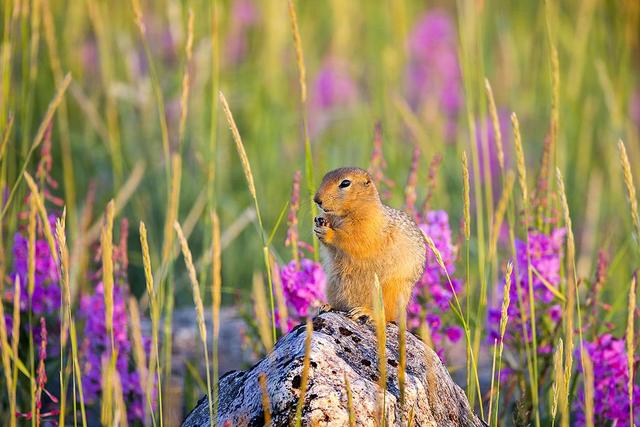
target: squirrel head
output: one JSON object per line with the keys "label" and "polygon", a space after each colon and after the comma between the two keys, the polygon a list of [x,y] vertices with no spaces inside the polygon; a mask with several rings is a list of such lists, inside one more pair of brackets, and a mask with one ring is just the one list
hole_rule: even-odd
{"label": "squirrel head", "polygon": [[345,167],[330,171],[324,177],[314,197],[314,201],[324,212],[334,216],[343,217],[360,213],[365,213],[373,207],[377,207],[381,203],[378,192],[369,173],[364,169],[353,167]]}

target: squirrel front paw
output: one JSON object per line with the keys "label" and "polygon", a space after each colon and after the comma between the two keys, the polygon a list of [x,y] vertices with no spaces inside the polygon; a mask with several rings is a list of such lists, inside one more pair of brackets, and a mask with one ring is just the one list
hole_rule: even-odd
{"label": "squirrel front paw", "polygon": [[319,307],[319,314],[336,311],[335,310],[330,304],[323,304],[323,305]]}
{"label": "squirrel front paw", "polygon": [[334,232],[326,218],[321,216],[317,216],[314,220],[314,232],[320,241],[324,243],[330,243],[332,240]]}

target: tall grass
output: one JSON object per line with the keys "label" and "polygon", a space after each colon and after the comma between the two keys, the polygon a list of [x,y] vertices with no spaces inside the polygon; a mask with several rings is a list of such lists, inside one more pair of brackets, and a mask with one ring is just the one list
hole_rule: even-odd
{"label": "tall grass", "polygon": [[261,389],[262,403],[263,410],[264,414],[264,426],[271,426],[271,406],[268,393],[267,386],[267,379],[265,373],[259,373],[259,384]]}
{"label": "tall grass", "polygon": [[628,367],[628,383],[627,383],[629,403],[629,419],[630,425],[634,425],[634,400],[633,391],[634,381],[635,347],[635,330],[634,326],[635,320],[636,298],[637,296],[636,291],[638,276],[638,271],[636,271],[633,276],[629,291],[629,300],[627,313],[626,336],[627,363]]}
{"label": "tall grass", "polygon": [[[298,79],[300,95],[300,106],[302,113],[302,124],[304,144],[304,151],[305,155],[304,159],[307,188],[311,202],[311,220],[316,217],[317,209],[313,201],[315,190],[312,154],[309,132],[308,103],[308,94],[306,80],[307,80],[305,62],[296,9],[294,4],[294,0],[288,0],[288,8],[296,56],[296,61],[298,73]],[[318,260],[318,243],[314,238],[313,243],[315,260]]]}
{"label": "tall grass", "polygon": [[220,92],[219,97],[230,129],[239,155],[249,191],[253,200],[259,227],[259,232],[263,245],[262,249],[268,280],[269,292],[270,314],[272,328],[272,342],[276,341],[275,311],[274,300],[274,295],[271,274],[271,267],[269,257],[268,247],[257,197],[253,174],[251,168],[241,137],[228,104],[222,92]]}
{"label": "tall grass", "polygon": [[311,357],[311,345],[313,333],[313,325],[311,319],[307,319],[305,331],[304,353],[301,370],[301,375],[300,392],[296,408],[294,421],[296,427],[300,427],[302,422],[302,411],[304,406],[309,380],[309,376]]}
{"label": "tall grass", "polygon": [[[475,389],[479,396],[482,395],[480,386],[477,362],[473,350],[472,352],[471,329],[465,319],[464,314],[457,295],[446,266],[443,261],[441,253],[433,241],[433,239],[423,231],[424,236],[429,250],[433,253],[439,266],[445,275],[453,296],[454,302],[451,304],[453,311],[461,325],[463,329],[466,342],[467,353],[470,360],[470,365],[473,377],[472,379],[475,383]],[[484,418],[483,410],[483,406],[479,405],[481,417]]]}
{"label": "tall grass", "polygon": [[[0,409],[9,424],[17,424],[16,411],[35,413],[36,344],[27,330],[38,322],[29,308],[36,281],[36,241],[43,237],[59,269],[62,298],[60,310],[60,348],[59,362],[46,360],[51,380],[61,389],[59,423],[92,424],[92,412],[84,400],[83,321],[78,313],[81,297],[92,292],[90,277],[96,245],[102,240],[106,307],[113,298],[109,266],[111,237],[98,207],[108,205],[108,216],[140,220],[140,247],[130,251],[131,296],[145,295],[138,303],[130,302],[131,319],[150,317],[151,345],[149,355],[140,355],[140,328],[131,321],[136,367],[143,375],[147,423],[164,425],[163,390],[174,378],[173,309],[191,305],[188,266],[176,262],[175,222],[180,221],[197,261],[200,300],[211,292],[213,345],[210,395],[216,420],[218,394],[221,308],[232,301],[250,301],[252,272],[261,267],[267,275],[258,314],[268,348],[277,340],[276,311],[284,335],[289,315],[276,267],[287,259],[279,226],[292,172],[304,166],[307,195],[300,205],[300,241],[313,243],[309,258],[319,258],[310,220],[317,212],[312,200],[317,172],[349,164],[366,167],[371,152],[373,123],[382,123],[387,179],[402,183],[412,161],[411,199],[424,196],[429,209],[447,210],[461,253],[451,279],[464,278],[465,296],[455,295],[453,311],[464,331],[465,361],[451,360],[466,366],[466,390],[474,408],[492,425],[508,424],[515,399],[531,410],[530,424],[573,423],[579,389],[591,386],[584,371],[590,356],[582,346],[603,331],[588,319],[604,319],[617,337],[626,333],[629,399],[636,374],[635,290],[638,259],[640,224],[634,178],[640,159],[636,106],[639,8],[636,2],[612,3],[600,1],[503,4],[462,0],[437,7],[457,22],[452,35],[460,87],[459,110],[447,118],[437,100],[418,107],[407,84],[415,54],[410,41],[425,12],[435,7],[413,0],[390,5],[373,2],[356,7],[340,0],[318,5],[293,0],[253,2],[246,16],[238,16],[238,1],[143,2],[136,0],[65,2],[7,0],[0,9],[0,186],[4,194],[0,215],[0,277],[14,273],[14,233],[23,231],[28,241],[27,279],[0,282],[0,311],[14,322],[9,331],[0,321],[3,371]],[[491,362],[486,338],[488,307],[499,307],[499,286],[507,276],[516,287],[522,279],[542,281],[562,308],[561,326],[548,336],[548,325],[534,321],[540,313],[531,292],[506,303],[533,309],[528,317],[509,319],[510,329],[532,329],[532,340],[517,351],[508,348],[501,320],[492,386],[481,381]],[[526,271],[517,262],[516,239],[527,243],[529,229],[546,233],[562,223],[568,231],[558,289],[548,284],[527,253]],[[114,345],[105,372],[103,422],[125,422],[126,400],[113,367]],[[345,65],[345,75],[353,81],[353,97],[343,104],[328,108],[323,98],[324,82],[336,62]],[[607,280],[592,286],[599,250],[610,257]],[[414,145],[427,157],[443,159],[437,175],[424,161],[411,158]],[[505,367],[515,368],[518,387],[506,389],[500,378]],[[516,111],[513,137],[500,126],[504,111]],[[397,208],[405,191],[396,187],[387,203]],[[217,124],[221,107],[232,133],[221,132]],[[254,211],[259,238],[246,231]],[[48,149],[51,155],[51,173],[40,170]],[[67,207],[55,229],[47,219]],[[556,346],[553,356],[541,354],[542,345]],[[592,288],[600,289],[596,305],[590,305]],[[239,154],[242,169],[233,166],[233,149]],[[575,345],[580,345],[580,366],[574,363]],[[154,409],[153,394],[157,384],[158,406]],[[593,384],[599,382],[595,357]],[[221,88],[234,106],[232,114]],[[597,425],[598,414],[585,418]]]}
{"label": "tall grass", "polygon": [[377,418],[382,426],[386,425],[387,421],[386,406],[387,382],[387,368],[386,345],[386,321],[383,298],[382,289],[377,273],[374,277],[374,287],[372,295],[373,318],[376,334],[376,344],[378,367],[377,378],[378,376]]}
{"label": "tall grass", "polygon": [[[1,351],[3,370],[6,383],[7,394],[10,400],[10,410],[15,414],[15,393],[13,387],[13,379],[11,365],[10,347],[7,336],[7,331],[5,321],[4,303],[0,299],[0,343],[2,344]],[[12,425],[15,425],[15,416],[12,416],[11,421]]]}
{"label": "tall grass", "polygon": [[213,353],[213,386],[212,397],[214,404],[213,412],[214,416],[214,420],[217,420],[218,406],[218,391],[219,362],[218,358],[220,325],[220,312],[222,284],[221,269],[221,256],[220,227],[219,218],[215,210],[211,213],[212,229],[212,287],[211,291],[212,305]]}
{"label": "tall grass", "polygon": [[207,382],[207,397],[208,401],[210,425],[213,427],[217,421],[214,417],[212,396],[211,395],[212,390],[209,358],[209,354],[207,344],[207,330],[204,317],[204,308],[201,296],[201,292],[192,258],[192,255],[186,239],[179,223],[175,221],[174,228],[177,234],[191,283],[194,303],[197,317],[197,322],[204,353]]}
{"label": "tall grass", "polygon": [[163,426],[163,414],[162,389],[161,373],[159,357],[159,335],[160,307],[158,301],[158,295],[154,285],[154,280],[152,272],[147,235],[147,231],[144,222],[140,222],[139,231],[147,295],[149,301],[151,317],[151,351],[149,356],[148,375],[147,382],[143,386],[148,407],[150,410],[152,418],[155,424],[152,407],[152,396],[154,384],[154,380],[157,380],[158,398],[159,420],[160,425]]}

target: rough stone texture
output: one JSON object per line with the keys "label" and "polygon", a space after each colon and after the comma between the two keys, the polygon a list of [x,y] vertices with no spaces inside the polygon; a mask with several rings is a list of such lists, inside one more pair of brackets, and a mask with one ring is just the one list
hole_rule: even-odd
{"label": "rough stone texture", "polygon": [[[333,425],[348,425],[348,409],[344,375],[348,377],[351,386],[357,425],[377,425],[378,370],[375,329],[372,325],[354,321],[337,311],[320,314],[313,321],[314,332],[311,347],[309,382],[302,414],[302,424],[306,426]],[[472,413],[465,394],[453,381],[436,354],[411,333],[407,333],[406,402],[404,408],[399,406],[398,363],[398,327],[389,323],[386,328],[387,340],[386,350],[388,382],[385,394],[387,425],[407,425],[410,414],[414,415],[413,426],[485,426],[483,422]],[[293,424],[300,389],[305,333],[305,325],[299,325],[279,341],[269,355],[247,371],[232,371],[220,379],[219,425],[247,426],[263,426],[264,418],[258,377],[263,371],[267,376],[267,388],[271,406],[272,424],[285,426]],[[208,402],[205,396],[184,420],[184,426],[209,426]]]}

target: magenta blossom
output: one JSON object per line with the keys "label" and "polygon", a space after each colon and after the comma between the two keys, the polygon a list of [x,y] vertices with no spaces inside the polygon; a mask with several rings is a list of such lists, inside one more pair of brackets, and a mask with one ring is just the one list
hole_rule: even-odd
{"label": "magenta blossom", "polygon": [[259,13],[253,0],[234,0],[231,9],[230,23],[231,22],[229,34],[227,38],[226,54],[228,59],[231,64],[238,64],[244,61],[249,50],[249,31],[257,24],[259,17]]}
{"label": "magenta blossom", "polygon": [[316,75],[311,86],[310,97],[310,116],[311,120],[310,124],[311,132],[315,134],[319,132],[327,126],[333,118],[338,116],[337,112],[341,109],[345,109],[352,105],[358,99],[358,92],[357,85],[348,70],[347,66],[344,62],[334,58],[330,58],[325,60],[323,65]]}
{"label": "magenta blossom", "polygon": [[[594,386],[594,394],[593,398],[594,410],[594,425],[614,425],[622,427],[630,426],[629,413],[628,381],[629,377],[628,364],[625,344],[625,340],[616,338],[609,333],[605,333],[591,342],[585,342],[584,347],[593,362]],[[577,427],[586,425],[585,414],[584,389],[580,386],[574,407],[577,411],[576,422]],[[635,424],[640,424],[640,386],[634,382],[633,389],[633,401]],[[579,350],[575,357],[579,359]]]}
{"label": "magenta blossom", "polygon": [[407,68],[407,95],[410,105],[416,110],[442,111],[446,122],[446,135],[452,138],[455,127],[455,123],[462,105],[462,87],[460,67],[458,61],[456,28],[450,17],[445,11],[436,10],[426,14],[419,19],[409,37],[409,62]]}
{"label": "magenta blossom", "polygon": [[[536,315],[536,323],[541,324],[545,321],[550,321],[556,324],[561,320],[562,310],[554,294],[550,288],[558,288],[560,284],[560,269],[563,253],[563,245],[566,232],[564,228],[558,228],[552,230],[548,235],[536,230],[529,230],[528,243],[531,268],[531,275],[528,271],[527,242],[520,240],[515,241],[517,261],[512,274],[512,285],[510,289],[510,304],[508,310],[509,322],[513,325],[506,330],[505,342],[513,344],[522,342],[523,328],[526,333],[526,340],[531,343],[532,337],[530,316],[529,277],[531,279]],[[499,337],[499,328],[504,285],[504,280],[497,299],[498,306],[490,309],[488,314],[490,342]]]}
{"label": "magenta blossom", "polygon": [[[56,312],[60,307],[60,291],[58,270],[41,226],[38,226],[36,231],[35,250],[35,280],[31,304],[32,311],[36,314],[46,314]],[[14,237],[13,254],[13,260],[14,266],[12,276],[12,282],[19,276],[21,292],[20,298],[21,304],[20,310],[24,312],[29,310],[28,285],[29,254],[27,233],[17,232]],[[50,226],[54,229],[56,217],[50,214],[49,219]]]}
{"label": "magenta blossom", "polygon": [[429,327],[433,343],[441,357],[442,353],[443,335],[451,342],[457,342],[462,335],[462,330],[457,326],[443,325],[442,316],[450,310],[450,304],[454,296],[451,285],[458,295],[462,292],[462,285],[460,281],[453,277],[455,270],[455,262],[457,255],[457,249],[452,242],[451,232],[447,213],[443,211],[431,211],[427,213],[425,222],[418,226],[432,239],[441,256],[451,280],[450,284],[445,273],[439,264],[435,255],[431,250],[425,247],[427,254],[425,270],[423,275],[414,288],[412,297],[408,306],[408,327],[415,330],[423,320]]}
{"label": "magenta blossom", "polygon": [[280,269],[280,277],[285,298],[287,305],[291,308],[290,316],[299,319],[303,318],[309,315],[309,309],[319,307],[325,300],[325,287],[326,281],[325,274],[320,264],[308,259],[302,258],[298,267],[295,261],[291,261]]}
{"label": "magenta blossom", "polygon": [[[110,357],[111,339],[106,330],[103,283],[99,282],[93,295],[83,297],[81,301],[80,313],[86,320],[84,332],[83,353],[83,383],[85,398],[90,402],[97,402],[101,401],[102,379],[102,360]],[[123,292],[119,286],[115,286],[113,297],[113,322],[114,344],[117,352],[116,367],[121,380],[124,399],[127,404],[127,417],[129,422],[144,421],[144,402],[142,390],[138,373],[131,362],[132,348],[127,333],[128,321],[125,300]]]}

